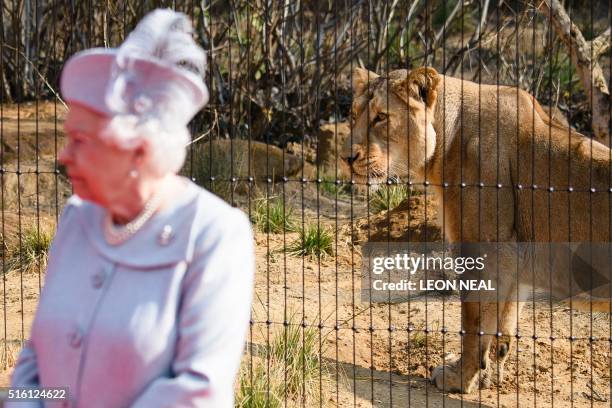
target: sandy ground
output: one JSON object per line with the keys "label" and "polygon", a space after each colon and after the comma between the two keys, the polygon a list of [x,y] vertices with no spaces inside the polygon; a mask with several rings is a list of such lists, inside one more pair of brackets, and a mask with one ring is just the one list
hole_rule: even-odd
{"label": "sandy ground", "polygon": [[[469,406],[479,402],[485,406],[569,405],[572,397],[574,406],[608,406],[609,402],[591,400],[591,387],[601,399],[610,400],[610,366],[609,315],[570,311],[564,306],[555,306],[552,311],[545,305],[525,309],[520,329],[524,336],[510,358],[506,368],[506,378],[500,385],[467,395],[452,394],[444,396],[428,383],[429,369],[443,361],[443,357],[460,353],[459,326],[460,307],[456,297],[444,303],[439,300],[394,304],[376,304],[362,301],[360,293],[360,247],[350,247],[348,236],[340,230],[335,243],[337,255],[321,259],[286,256],[283,247],[298,238],[296,234],[256,234],[257,268],[256,294],[253,309],[254,324],[248,342],[257,345],[265,345],[268,334],[280,331],[285,316],[315,326],[321,325],[321,356],[327,367],[323,382],[329,405],[366,407],[371,406],[387,407],[412,405],[422,406]],[[35,271],[28,273],[12,272],[6,275],[1,290],[3,333],[2,365],[7,367],[0,375],[0,385],[6,385],[23,336],[28,334],[39,291],[39,273]],[[591,331],[600,340],[590,343],[586,340],[555,340],[553,346],[549,339],[551,327],[556,337],[566,337],[570,331],[579,338]],[[450,331],[443,337],[440,331],[444,325]],[[317,406],[317,401],[310,401],[305,406]],[[322,225],[330,222],[322,218]],[[533,332],[539,338],[532,340]]]}
{"label": "sandy ground", "polygon": [[[610,406],[610,320],[608,314],[571,311],[566,306],[537,303],[525,307],[519,329],[522,336],[506,365],[506,379],[499,385],[467,395],[451,394],[445,397],[426,381],[432,367],[460,352],[460,304],[456,296],[443,302],[439,299],[392,304],[379,304],[362,301],[360,293],[361,252],[359,246],[350,246],[351,227],[341,226],[335,240],[336,256],[321,259],[284,256],[283,246],[297,239],[297,234],[277,235],[257,234],[258,270],[254,319],[257,323],[252,340],[257,343],[265,339],[267,320],[272,322],[272,327],[282,324],[285,313],[314,326],[322,325],[323,353],[335,369],[341,371],[338,388],[332,381],[334,399],[342,406],[405,406],[409,400],[417,406],[453,406],[460,403],[474,402],[489,406],[524,406],[536,404],[543,406]],[[362,238],[370,224],[370,239],[387,236],[387,231],[378,227],[392,220],[392,232],[397,229],[396,240],[402,240],[408,225],[412,224],[412,236],[418,238],[427,229],[427,237],[436,232],[418,223],[424,220],[424,196],[414,196],[411,202],[387,214],[366,217],[354,220],[352,230],[355,242]],[[321,215],[321,224],[334,228],[336,223]],[[317,214],[308,214],[307,219],[314,223]],[[571,342],[567,338],[570,334],[580,338]],[[590,334],[597,339],[591,343],[586,338]],[[449,332],[442,336],[441,327],[446,327]],[[551,333],[558,338],[551,345]],[[409,207],[412,216],[405,217]],[[404,221],[404,228],[395,228]]]}
{"label": "sandy ground", "polygon": [[[367,407],[416,406],[590,406],[610,406],[610,372],[611,368],[610,317],[606,314],[578,312],[561,305],[550,308],[543,304],[525,308],[519,328],[522,337],[506,365],[506,378],[501,384],[466,395],[440,393],[426,381],[432,367],[460,353],[460,305],[456,297],[443,302],[434,299],[393,304],[372,303],[361,299],[361,245],[368,240],[435,240],[440,238],[439,230],[424,221],[434,218],[433,203],[421,195],[416,195],[388,214],[370,215],[365,201],[342,196],[336,201],[330,194],[318,194],[313,184],[307,185],[303,195],[301,182],[287,187],[287,202],[294,208],[298,221],[317,223],[334,231],[334,255],[322,259],[290,256],[282,249],[298,238],[297,233],[277,234],[256,233],[257,270],[252,329],[249,336],[250,345],[263,346],[269,335],[282,329],[284,319],[292,316],[294,321],[320,327],[320,353],[326,367],[322,381],[323,405]],[[57,206],[61,207],[69,191],[64,179],[54,174],[6,174],[3,179],[4,209],[2,221],[4,246],[19,230],[19,225],[31,224],[36,218],[37,209],[43,224],[53,225]],[[0,289],[0,312],[2,316],[0,351],[0,386],[6,386],[23,338],[28,336],[41,285],[44,280],[42,270],[25,272],[12,271],[5,274]],[[39,117],[47,118],[45,123],[37,123],[32,106],[22,110],[18,126],[15,108],[5,107],[3,123],[5,166],[17,169],[17,158],[21,170],[42,169],[53,171],[55,145],[54,105],[46,104],[40,108]],[[36,126],[43,136],[39,140],[41,160],[37,162],[26,157],[36,157]],[[319,406],[319,401],[306,401],[303,406]],[[16,139],[18,127],[25,137]],[[571,334],[579,338],[574,341],[566,340]],[[440,331],[442,327],[449,329],[444,336]],[[558,338],[553,343],[550,339],[551,333]],[[589,343],[588,336],[597,339]]]}

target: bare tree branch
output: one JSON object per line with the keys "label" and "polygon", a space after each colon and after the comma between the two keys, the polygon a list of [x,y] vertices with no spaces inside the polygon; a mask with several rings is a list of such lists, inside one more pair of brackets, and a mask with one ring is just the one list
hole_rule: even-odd
{"label": "bare tree branch", "polygon": [[[571,61],[576,69],[586,93],[592,112],[592,127],[595,138],[607,144],[609,139],[609,122],[610,96],[608,86],[601,67],[595,57],[591,43],[587,42],[579,28],[573,23],[558,0],[544,0],[540,5],[540,10],[551,18],[553,26],[558,36],[571,51]],[[601,42],[597,41],[593,46]]]}
{"label": "bare tree branch", "polygon": [[438,32],[435,37],[433,47],[435,48],[439,42],[440,39],[445,31],[453,20],[460,9],[462,2],[463,1],[457,1],[454,8],[448,16],[448,17],[443,25],[443,26]]}
{"label": "bare tree branch", "polygon": [[609,26],[606,31],[591,41],[590,44],[591,46],[593,59],[596,60],[602,55],[609,51],[610,45],[610,41],[611,29]]}

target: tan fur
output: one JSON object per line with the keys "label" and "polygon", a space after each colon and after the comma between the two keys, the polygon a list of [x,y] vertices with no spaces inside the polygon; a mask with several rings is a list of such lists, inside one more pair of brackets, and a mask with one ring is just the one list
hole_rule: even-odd
{"label": "tan fur", "polygon": [[[345,156],[356,158],[352,167],[357,181],[373,180],[383,181],[390,177],[410,178],[416,182],[428,181],[437,194],[440,207],[439,216],[447,241],[454,242],[556,242],[610,241],[610,150],[602,144],[573,131],[549,117],[534,97],[522,90],[511,87],[479,84],[441,75],[431,68],[420,68],[412,71],[401,70],[390,72],[387,79],[360,69],[354,71],[353,138],[345,147]],[[486,385],[491,381],[489,355],[494,333],[503,333],[498,342],[507,351],[498,357],[501,369],[507,357],[522,304],[510,301],[510,293],[505,293],[500,304],[462,303],[463,353],[460,361],[434,370],[431,378],[439,388],[469,392],[479,385]],[[593,311],[610,311],[610,302],[592,303]],[[373,126],[373,122],[380,112],[386,112],[387,119]],[[531,271],[521,271],[518,276],[526,282]],[[592,305],[575,301],[573,307]],[[478,188],[479,182],[488,187]],[[441,188],[446,181],[449,187]]]}

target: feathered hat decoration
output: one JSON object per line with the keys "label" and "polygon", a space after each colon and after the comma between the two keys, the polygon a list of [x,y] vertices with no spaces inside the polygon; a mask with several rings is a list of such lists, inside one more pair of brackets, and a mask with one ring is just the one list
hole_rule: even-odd
{"label": "feathered hat decoration", "polygon": [[166,9],[157,9],[146,15],[119,48],[93,48],[76,53],[68,60],[63,69],[60,82],[62,95],[70,103],[78,103],[110,117],[119,116],[134,124],[153,119],[158,121],[167,130],[177,126],[185,126],[208,101],[209,96],[204,80],[206,61],[205,51],[193,40],[191,23],[185,14]]}

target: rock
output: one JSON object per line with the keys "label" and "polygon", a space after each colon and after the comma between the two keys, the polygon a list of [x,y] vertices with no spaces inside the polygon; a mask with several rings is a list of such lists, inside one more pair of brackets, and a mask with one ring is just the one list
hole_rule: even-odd
{"label": "rock", "polygon": [[397,207],[391,210],[356,219],[353,225],[352,234],[354,243],[361,244],[368,241],[375,242],[432,242],[442,240],[441,228],[436,224],[437,210],[435,198],[430,195],[412,195]]}

